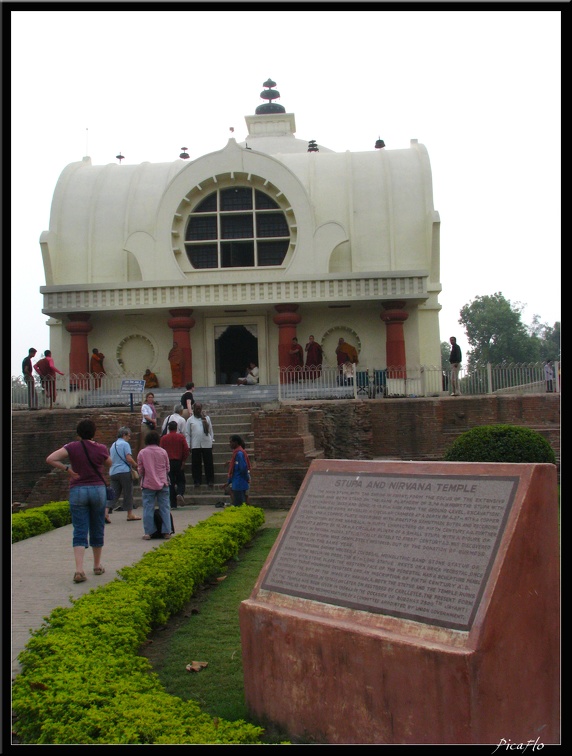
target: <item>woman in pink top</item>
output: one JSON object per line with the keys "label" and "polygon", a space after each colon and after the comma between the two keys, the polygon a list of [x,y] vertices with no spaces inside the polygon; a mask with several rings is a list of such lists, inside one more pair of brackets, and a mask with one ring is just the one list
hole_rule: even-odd
{"label": "woman in pink top", "polygon": [[163,539],[171,538],[171,522],[169,488],[169,472],[170,466],[168,454],[160,445],[160,437],[158,431],[150,431],[145,437],[144,441],[145,447],[140,450],[137,459],[138,470],[141,482],[143,512],[144,540],[149,540],[156,530],[154,518],[155,501],[161,514]]}

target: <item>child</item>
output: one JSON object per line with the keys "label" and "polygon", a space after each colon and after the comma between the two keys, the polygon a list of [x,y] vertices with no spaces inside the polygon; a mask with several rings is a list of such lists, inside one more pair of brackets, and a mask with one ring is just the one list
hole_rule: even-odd
{"label": "child", "polygon": [[229,440],[230,446],[233,452],[229,465],[227,483],[222,486],[226,493],[230,486],[231,505],[238,506],[244,503],[249,504],[249,497],[248,493],[250,482],[250,461],[244,447],[244,442],[239,435],[231,435]]}

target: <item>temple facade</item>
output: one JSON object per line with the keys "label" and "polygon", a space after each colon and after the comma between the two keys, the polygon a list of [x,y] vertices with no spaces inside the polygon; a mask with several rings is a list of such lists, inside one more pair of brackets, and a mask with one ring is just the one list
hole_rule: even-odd
{"label": "temple facade", "polygon": [[296,138],[295,116],[277,103],[275,83],[268,80],[255,113],[245,117],[247,134],[242,143],[231,137],[220,150],[195,158],[159,163],[92,165],[89,156],[64,168],[54,191],[49,228],[40,238],[46,282],[42,288],[44,313],[50,318],[50,346],[56,365],[67,366],[70,373],[87,373],[93,347],[105,354],[106,372],[140,377],[148,367],[166,388],[173,383],[169,356],[175,343],[179,362],[178,382],[209,386],[236,382],[251,361],[258,364],[260,384],[277,384],[281,368],[287,366],[293,336],[304,347],[310,334],[323,346],[323,365],[336,365],[335,349],[340,337],[357,348],[360,368],[440,365],[439,302],[440,283],[439,216],[433,206],[431,166],[426,148],[413,138],[408,149],[387,149],[380,139],[370,152],[336,152],[314,141]]}

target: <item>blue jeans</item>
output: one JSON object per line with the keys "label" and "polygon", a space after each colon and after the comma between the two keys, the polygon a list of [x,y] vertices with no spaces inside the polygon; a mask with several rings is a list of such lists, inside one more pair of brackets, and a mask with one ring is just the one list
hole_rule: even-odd
{"label": "blue jeans", "polygon": [[156,530],[154,519],[155,502],[157,502],[162,521],[162,534],[171,533],[170,508],[169,487],[165,485],[160,491],[142,487],[143,524],[145,535],[152,535]]}
{"label": "blue jeans", "polygon": [[106,487],[102,485],[90,485],[88,486],[78,486],[70,488],[69,501],[73,527],[73,547],[80,546],[96,548],[103,547],[104,543],[105,511],[107,505],[106,492]]}

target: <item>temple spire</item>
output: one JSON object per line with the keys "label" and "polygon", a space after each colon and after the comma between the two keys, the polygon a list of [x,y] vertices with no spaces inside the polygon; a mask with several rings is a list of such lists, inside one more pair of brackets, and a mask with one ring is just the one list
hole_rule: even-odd
{"label": "temple spire", "polygon": [[258,106],[255,111],[256,115],[265,114],[285,113],[286,111],[283,106],[271,101],[280,97],[280,92],[272,88],[277,84],[269,78],[266,82],[263,83],[263,86],[268,88],[260,93],[260,97],[268,102]]}

